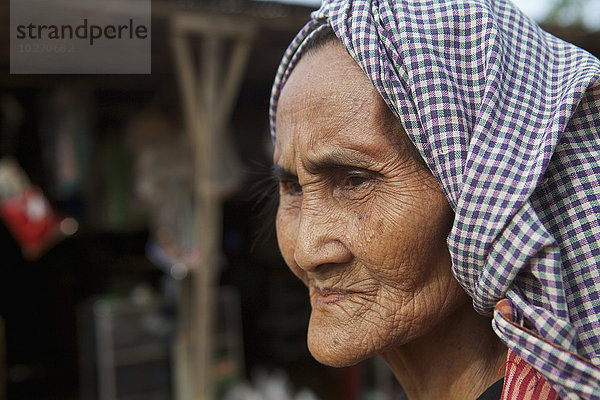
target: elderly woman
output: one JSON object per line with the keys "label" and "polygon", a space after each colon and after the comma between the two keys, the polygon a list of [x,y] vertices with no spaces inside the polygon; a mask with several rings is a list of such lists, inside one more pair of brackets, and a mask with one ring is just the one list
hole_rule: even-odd
{"label": "elderly woman", "polygon": [[411,399],[448,399],[503,398],[600,398],[600,62],[589,54],[546,33],[505,0],[420,1],[326,0],[287,50],[276,77],[271,104],[271,127],[275,142],[274,171],[280,182],[277,234],[282,254],[290,268],[309,288],[312,311],[308,331],[308,346],[316,359],[330,366],[349,366],[376,354],[384,358]]}

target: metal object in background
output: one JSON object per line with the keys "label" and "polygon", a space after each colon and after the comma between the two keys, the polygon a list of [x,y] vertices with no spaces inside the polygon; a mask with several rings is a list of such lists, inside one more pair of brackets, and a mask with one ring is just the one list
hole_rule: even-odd
{"label": "metal object in background", "polygon": [[171,366],[170,362],[172,337],[174,326],[172,318],[165,312],[166,308],[162,301],[152,301],[145,304],[135,304],[134,302],[105,297],[91,302],[81,308],[79,317],[80,327],[80,355],[82,400],[172,400],[172,391]]}

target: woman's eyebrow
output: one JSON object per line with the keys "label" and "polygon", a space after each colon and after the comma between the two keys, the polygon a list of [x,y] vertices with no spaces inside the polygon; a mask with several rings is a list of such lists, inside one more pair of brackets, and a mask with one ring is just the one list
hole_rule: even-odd
{"label": "woman's eyebrow", "polygon": [[[368,161],[357,157],[354,154],[342,151],[332,151],[332,152],[319,156],[314,159],[304,161],[304,166],[307,171],[312,174],[317,174],[326,171],[337,169],[345,169],[352,168],[367,169],[372,165]],[[277,180],[299,180],[296,174],[290,170],[278,164],[274,164],[271,169],[272,176]]]}
{"label": "woman's eyebrow", "polygon": [[304,165],[307,171],[311,173],[317,173],[328,170],[344,168],[344,169],[351,168],[363,168],[368,169],[372,164],[361,158],[357,158],[355,154],[342,151],[334,151],[309,160],[305,161]]}

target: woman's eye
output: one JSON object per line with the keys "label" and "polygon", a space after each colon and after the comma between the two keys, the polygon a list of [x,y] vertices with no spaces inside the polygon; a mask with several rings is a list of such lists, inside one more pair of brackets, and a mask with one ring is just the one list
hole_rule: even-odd
{"label": "woman's eye", "polygon": [[353,189],[363,185],[369,181],[371,180],[367,177],[362,175],[350,175],[345,179],[344,186],[345,187],[349,189]]}
{"label": "woman's eye", "polygon": [[281,181],[280,185],[282,189],[285,194],[297,195],[302,193],[302,188],[298,182],[292,181]]}

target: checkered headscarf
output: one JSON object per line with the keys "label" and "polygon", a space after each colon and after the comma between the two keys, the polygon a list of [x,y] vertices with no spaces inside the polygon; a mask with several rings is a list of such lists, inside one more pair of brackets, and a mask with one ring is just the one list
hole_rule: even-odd
{"label": "checkered headscarf", "polygon": [[349,53],[368,76],[397,118],[442,186],[456,216],[448,241],[453,261],[453,273],[472,298],[475,309],[484,315],[492,312],[497,301],[507,297],[513,308],[514,320],[507,320],[496,310],[492,326],[501,339],[522,358],[542,373],[563,398],[600,398],[600,134],[600,62],[591,55],[542,31],[536,24],[505,0],[404,0],[325,0],[286,51],[274,84],[271,105],[271,130],[275,136],[275,115],[279,93],[310,36],[329,24]]}

